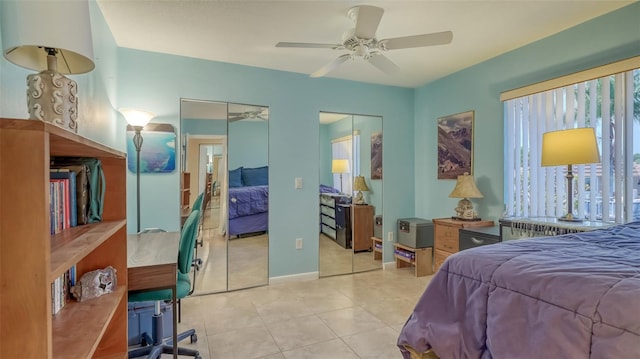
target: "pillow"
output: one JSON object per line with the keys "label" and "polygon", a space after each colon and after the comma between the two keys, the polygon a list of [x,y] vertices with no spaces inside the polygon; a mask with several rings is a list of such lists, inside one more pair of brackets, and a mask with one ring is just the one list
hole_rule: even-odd
{"label": "pillow", "polygon": [[242,168],[242,181],[245,186],[251,186],[268,185],[268,166],[262,166],[264,167],[250,168]]}
{"label": "pillow", "polygon": [[237,167],[239,168],[229,171],[229,186],[230,188],[239,187],[243,187],[242,177],[242,173],[243,167]]}

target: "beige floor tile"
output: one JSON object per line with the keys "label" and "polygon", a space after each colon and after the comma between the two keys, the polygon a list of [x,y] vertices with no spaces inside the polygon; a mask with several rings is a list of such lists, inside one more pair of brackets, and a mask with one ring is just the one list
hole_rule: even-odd
{"label": "beige floor tile", "polygon": [[281,300],[264,303],[256,304],[256,309],[265,323],[272,323],[289,320],[295,318],[307,316],[313,314],[313,308],[309,307],[301,298],[295,297],[288,298],[285,298]]}
{"label": "beige floor tile", "polygon": [[299,318],[268,324],[267,327],[278,345],[283,352],[289,350],[329,340],[337,337],[333,331],[316,316],[306,316],[308,317]]}
{"label": "beige floor tile", "polygon": [[283,352],[285,358],[288,359],[356,359],[360,358],[340,339],[334,339],[328,341],[314,344],[288,351]]}
{"label": "beige floor tile", "polygon": [[321,320],[340,337],[351,335],[380,328],[386,326],[386,324],[360,307],[352,307],[324,313],[317,315]]}
{"label": "beige floor tile", "polygon": [[268,355],[263,357],[257,358],[260,359],[285,359],[285,356],[281,353],[275,353],[277,354]]}
{"label": "beige floor tile", "polygon": [[280,349],[269,332],[265,327],[257,327],[255,328],[246,328],[238,330],[231,330],[221,333],[208,336],[209,352],[211,358],[238,359],[246,359],[257,358],[280,353]]}
{"label": "beige floor tile", "polygon": [[403,359],[399,349],[396,345],[398,335],[396,331],[389,327],[384,327],[377,329],[357,334],[351,336],[343,337],[342,340],[362,359]]}

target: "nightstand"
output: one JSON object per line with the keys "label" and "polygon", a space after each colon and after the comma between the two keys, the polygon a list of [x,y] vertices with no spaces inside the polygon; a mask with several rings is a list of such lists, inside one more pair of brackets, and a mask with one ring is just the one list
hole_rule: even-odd
{"label": "nightstand", "polygon": [[441,218],[439,219],[433,219],[434,227],[434,239],[435,243],[434,258],[434,270],[436,272],[449,255],[456,253],[460,250],[459,239],[459,230],[464,228],[487,227],[494,227],[494,221],[468,221],[456,220],[449,218]]}

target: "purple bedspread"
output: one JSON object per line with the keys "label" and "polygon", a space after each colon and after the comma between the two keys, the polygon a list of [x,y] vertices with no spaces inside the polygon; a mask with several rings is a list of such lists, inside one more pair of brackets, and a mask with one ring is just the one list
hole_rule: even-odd
{"label": "purple bedspread", "polygon": [[465,250],[449,257],[431,281],[402,329],[397,342],[406,359],[410,354],[404,350],[405,343],[421,353],[431,349],[442,359],[472,358],[640,358],[640,221],[594,231],[560,236],[517,240]]}
{"label": "purple bedspread", "polygon": [[253,186],[229,188],[229,219],[233,219],[239,217],[247,216],[264,212],[268,212],[268,185],[264,185],[260,186]]}

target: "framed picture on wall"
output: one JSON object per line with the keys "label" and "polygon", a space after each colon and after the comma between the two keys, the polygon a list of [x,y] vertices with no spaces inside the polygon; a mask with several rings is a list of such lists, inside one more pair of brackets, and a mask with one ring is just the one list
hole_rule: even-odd
{"label": "framed picture on wall", "polygon": [[438,179],[457,179],[457,176],[466,173],[473,174],[473,144],[474,110],[461,113],[442,117],[437,119],[438,141]]}
{"label": "framed picture on wall", "polygon": [[371,135],[371,180],[382,179],[382,174],[383,170],[382,165],[382,132],[376,132]]}
{"label": "framed picture on wall", "polygon": [[[143,141],[140,153],[140,173],[169,173],[175,171],[176,161],[175,157],[176,153],[176,132],[174,126],[170,124],[150,123],[145,126],[141,132]],[[129,171],[136,173],[136,163],[137,155],[133,140],[135,133],[134,129],[129,125],[127,125],[127,166]]]}

